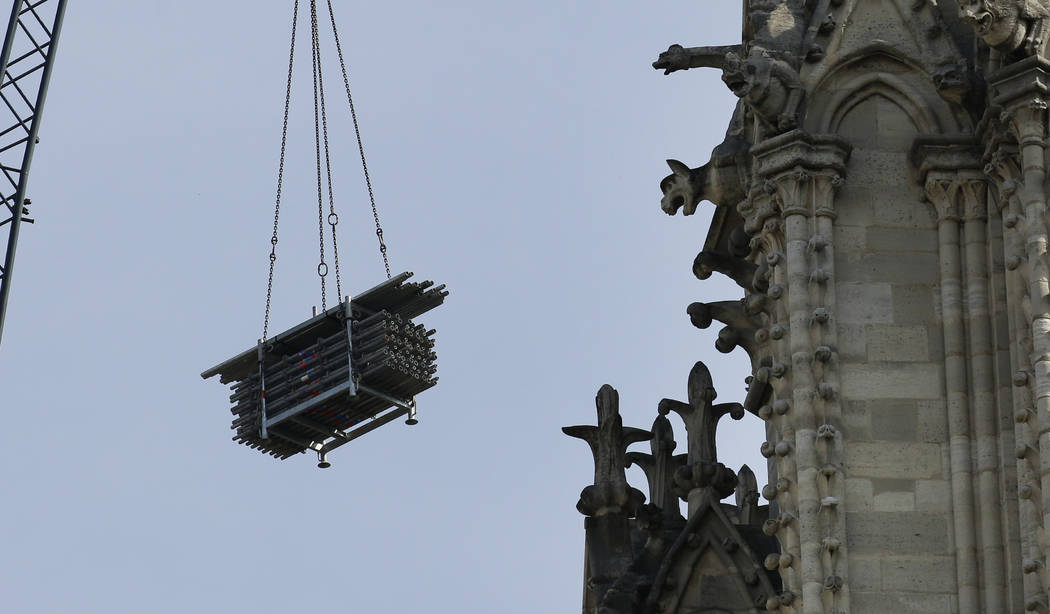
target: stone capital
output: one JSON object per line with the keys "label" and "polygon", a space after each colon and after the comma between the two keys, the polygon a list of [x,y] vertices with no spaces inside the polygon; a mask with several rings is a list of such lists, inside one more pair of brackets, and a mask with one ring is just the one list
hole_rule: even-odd
{"label": "stone capital", "polygon": [[938,221],[953,220],[958,221],[962,218],[960,202],[961,185],[954,173],[938,171],[927,175],[924,186],[924,193],[927,199],[936,211]]}
{"label": "stone capital", "polygon": [[[842,184],[851,150],[849,143],[837,135],[815,135],[799,130],[794,131],[765,140],[752,148],[751,152],[755,157],[755,179],[774,203],[773,212],[768,208],[754,210],[767,215],[779,213],[784,216],[816,214],[834,216],[834,191]],[[759,227],[764,220],[748,219],[752,226]]]}
{"label": "stone capital", "polygon": [[984,167],[979,146],[974,137],[967,135],[920,135],[916,139],[911,152],[912,163],[919,172],[922,184],[927,181],[927,175],[932,172],[945,173],[965,170],[981,172]]}
{"label": "stone capital", "polygon": [[988,215],[987,206],[987,194],[988,186],[984,176],[972,173],[961,173],[959,178],[962,216],[965,221],[980,220],[986,220]]}
{"label": "stone capital", "polygon": [[1042,141],[1045,130],[1047,104],[1050,99],[1050,62],[1038,56],[1032,56],[1020,61],[1009,64],[987,76],[991,103],[1003,109],[1001,120],[1010,126],[1022,147],[1029,141],[1035,140]]}
{"label": "stone capital", "polygon": [[977,143],[969,136],[924,135],[917,138],[912,151],[912,162],[919,172],[925,196],[935,209],[939,221],[986,216],[982,209],[985,203],[985,188],[984,167]]}
{"label": "stone capital", "polygon": [[751,152],[755,159],[755,174],[761,180],[769,179],[788,171],[799,169],[811,172],[835,172],[842,176],[846,175],[846,166],[852,149],[848,141],[837,135],[816,135],[800,130],[795,130],[766,140],[752,147]]}

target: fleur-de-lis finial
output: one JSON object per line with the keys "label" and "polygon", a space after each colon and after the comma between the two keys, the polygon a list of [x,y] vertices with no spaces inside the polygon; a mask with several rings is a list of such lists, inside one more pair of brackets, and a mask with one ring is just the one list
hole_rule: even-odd
{"label": "fleur-de-lis finial", "polygon": [[736,420],[742,419],[745,409],[738,403],[713,404],[716,394],[709,370],[703,362],[698,361],[690,372],[687,383],[688,403],[670,399],[662,399],[659,405],[659,411],[663,416],[673,411],[679,414],[686,426],[688,441],[688,466],[679,471],[676,480],[684,490],[712,485],[724,496],[732,492],[736,484],[736,477],[733,471],[718,463],[715,438],[717,424],[720,418],[728,413]]}
{"label": "fleur-de-lis finial", "polygon": [[567,435],[584,440],[589,444],[594,458],[595,470],[594,484],[583,489],[577,508],[583,514],[589,516],[600,516],[613,513],[625,513],[632,517],[644,502],[645,498],[641,492],[629,486],[626,480],[626,448],[633,443],[649,440],[652,436],[651,432],[640,429],[622,426],[622,419],[618,410],[618,392],[609,385],[603,385],[596,395],[598,426],[569,426],[562,429]]}
{"label": "fleur-de-lis finial", "polygon": [[685,463],[686,454],[675,455],[674,451],[677,445],[674,439],[672,425],[664,415],[658,415],[652,426],[651,453],[631,452],[627,454],[628,466],[635,464],[642,468],[647,478],[649,488],[650,502],[661,509],[661,515],[666,519],[681,519],[681,513],[678,502],[678,497],[675,493],[673,477],[676,469]]}

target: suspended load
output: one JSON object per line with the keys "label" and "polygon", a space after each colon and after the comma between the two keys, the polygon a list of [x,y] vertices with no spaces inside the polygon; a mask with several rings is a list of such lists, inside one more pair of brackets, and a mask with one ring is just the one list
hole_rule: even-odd
{"label": "suspended load", "polygon": [[437,384],[433,331],[412,320],[443,303],[448,291],[430,281],[418,283],[406,281],[414,274],[406,272],[330,309],[202,373],[204,379],[219,375],[222,383],[231,385],[234,440],[283,460],[308,450],[317,452],[322,466],[328,466],[326,453],[382,425],[407,415],[409,424],[415,424],[416,407],[415,396]]}
{"label": "suspended load", "polygon": [[[376,232],[387,281],[327,309],[328,275],[326,244],[334,267],[336,297],[343,297],[337,236],[338,217],[335,208],[329,126],[323,76],[317,0],[309,0],[310,20],[317,216],[321,313],[277,335],[269,336],[269,321],[277,251],[299,7],[299,0],[294,1],[272,237],[270,241],[269,268],[262,336],[255,347],[202,373],[205,379],[218,375],[222,383],[231,385],[234,440],[282,460],[309,450],[318,453],[318,467],[328,467],[327,453],[399,417],[407,416],[407,424],[416,424],[415,396],[437,384],[433,331],[412,320],[443,303],[448,291],[430,281],[410,282],[410,271],[392,277],[385,243],[331,1],[326,3]],[[332,235],[325,237],[325,221]]]}

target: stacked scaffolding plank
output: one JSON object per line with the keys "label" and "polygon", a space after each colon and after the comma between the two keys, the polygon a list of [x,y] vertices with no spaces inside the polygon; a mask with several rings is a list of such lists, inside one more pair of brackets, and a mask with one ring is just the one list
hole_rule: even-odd
{"label": "stacked scaffolding plank", "polygon": [[430,282],[407,282],[412,273],[404,273],[350,300],[338,305],[203,373],[202,378],[220,375],[220,381],[231,385],[234,440],[282,459],[311,449],[321,455],[405,414],[414,419],[416,395],[436,385],[436,357],[433,331],[412,319],[442,304],[448,292]]}

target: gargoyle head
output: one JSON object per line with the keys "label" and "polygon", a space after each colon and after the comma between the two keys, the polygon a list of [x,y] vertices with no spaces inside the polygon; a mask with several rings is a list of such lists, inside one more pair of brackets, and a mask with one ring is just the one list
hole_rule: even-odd
{"label": "gargoyle head", "polygon": [[988,45],[1007,52],[1015,50],[1022,46],[1027,32],[1027,25],[1021,13],[1021,3],[1015,0],[963,0],[960,4],[960,18],[974,28],[976,32]]}
{"label": "gargoyle head", "polygon": [[751,59],[745,60],[733,52],[726,53],[723,69],[722,79],[732,92],[739,98],[745,98],[753,88],[757,67]]}
{"label": "gargoyle head", "polygon": [[660,188],[663,194],[660,205],[662,210],[669,215],[675,215],[679,209],[683,209],[683,215],[691,215],[695,212],[700,201],[700,188],[697,177],[688,166],[677,160],[667,160],[667,164],[673,172],[661,181]]}
{"label": "gargoyle head", "polygon": [[951,63],[941,65],[933,74],[933,81],[940,96],[948,101],[961,104],[972,89],[972,79],[969,69],[965,62]]}

